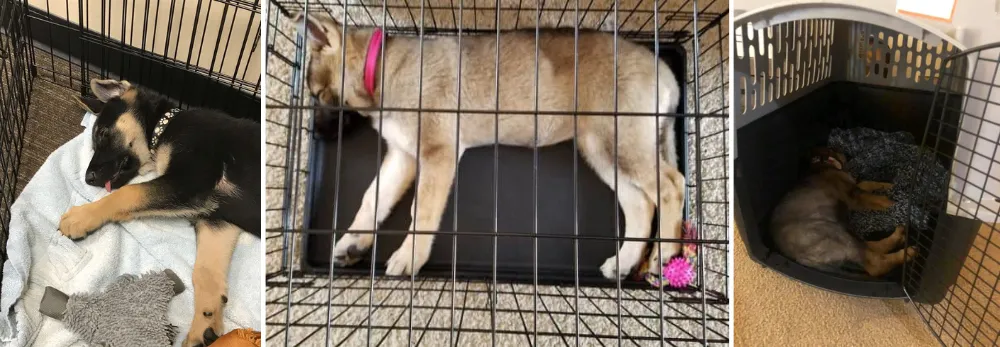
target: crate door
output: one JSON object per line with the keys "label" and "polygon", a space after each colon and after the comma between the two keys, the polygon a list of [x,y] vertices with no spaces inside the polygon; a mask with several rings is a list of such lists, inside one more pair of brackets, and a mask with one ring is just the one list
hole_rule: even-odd
{"label": "crate door", "polygon": [[904,282],[907,294],[914,302],[918,312],[933,333],[947,346],[996,346],[1000,334],[1000,297],[997,293],[1000,286],[1000,221],[998,217],[1000,209],[1000,114],[1000,42],[970,49],[946,59],[935,91],[933,104],[922,144],[950,171],[948,193],[939,206],[926,206],[941,212],[932,217],[933,230],[911,234],[908,242],[920,251],[907,265]]}

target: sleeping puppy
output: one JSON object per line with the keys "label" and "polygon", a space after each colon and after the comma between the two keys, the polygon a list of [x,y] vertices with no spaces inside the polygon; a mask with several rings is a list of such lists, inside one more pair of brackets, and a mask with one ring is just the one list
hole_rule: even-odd
{"label": "sleeping puppy", "polygon": [[[456,37],[424,37],[413,37],[384,35],[373,29],[346,29],[329,16],[298,16],[295,20],[308,30],[310,53],[306,81],[311,94],[324,106],[339,107],[341,99],[368,119],[387,143],[387,153],[379,171],[378,192],[373,179],[349,230],[375,231],[416,178],[416,200],[411,211],[411,230],[430,231],[438,229],[456,171],[456,163],[467,148],[497,144],[527,147],[550,145],[576,138],[583,157],[606,184],[616,191],[626,220],[625,237],[650,238],[653,216],[659,211],[659,238],[680,239],[685,178],[677,167],[673,117],[651,115],[675,113],[680,99],[679,84],[668,66],[649,50],[623,39],[618,40],[618,111],[632,114],[614,117],[615,36],[598,32],[580,32],[578,50],[574,49],[574,33],[569,30],[545,30],[540,35],[536,78],[535,32],[506,32],[499,34],[499,98],[496,94],[497,36],[463,36],[460,49]],[[409,234],[387,262],[387,275],[416,274],[431,255],[433,234]],[[618,257],[612,256],[600,267],[605,277],[616,280],[628,274],[640,263],[647,241],[624,241]],[[374,234],[351,233],[339,238],[333,251],[336,266],[355,264],[373,244]],[[665,262],[680,250],[680,243],[658,242],[648,256],[651,263]],[[455,115],[458,110],[501,110],[550,112],[536,117],[530,114],[498,114],[499,131],[495,129],[494,114],[466,113]],[[415,113],[396,110],[416,108],[443,111]],[[318,113],[317,124],[332,121],[329,114]],[[574,117],[574,110],[587,114]],[[458,76],[460,58],[462,82]]]}
{"label": "sleeping puppy", "polygon": [[[93,157],[83,179],[87,184],[106,189],[110,194],[96,201],[71,208],[60,218],[59,232],[74,240],[82,239],[105,224],[145,217],[178,217],[192,220],[197,234],[197,251],[192,280],[194,292],[195,314],[184,346],[208,345],[224,332],[222,324],[222,309],[227,300],[227,278],[230,260],[240,233],[246,232],[260,238],[260,125],[254,122],[235,118],[210,110],[180,110],[168,99],[125,81],[91,80],[91,89],[96,99],[86,97],[78,99],[88,110],[97,115],[93,128]],[[145,183],[127,184],[136,176],[155,171],[158,177]]]}
{"label": "sleeping puppy", "polygon": [[827,271],[837,270],[844,263],[860,264],[870,276],[880,277],[916,254],[916,246],[890,253],[905,240],[905,226],[898,226],[893,234],[882,240],[865,242],[848,230],[848,211],[853,210],[886,210],[895,203],[885,196],[873,193],[890,189],[892,184],[867,181],[858,183],[843,167],[847,157],[828,148],[821,148],[814,151],[809,174],[801,183],[784,197],[774,211],[771,223],[771,231],[774,242],[780,252],[803,265]]}

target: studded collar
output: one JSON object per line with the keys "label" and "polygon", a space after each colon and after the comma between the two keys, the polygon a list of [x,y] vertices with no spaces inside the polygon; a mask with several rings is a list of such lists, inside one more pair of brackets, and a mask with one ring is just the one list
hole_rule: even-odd
{"label": "studded collar", "polygon": [[174,108],[164,114],[157,123],[153,130],[153,134],[152,138],[150,142],[150,151],[151,155],[155,155],[155,150],[156,150],[160,140],[160,138],[164,130],[176,113],[181,112],[181,110],[177,108]]}

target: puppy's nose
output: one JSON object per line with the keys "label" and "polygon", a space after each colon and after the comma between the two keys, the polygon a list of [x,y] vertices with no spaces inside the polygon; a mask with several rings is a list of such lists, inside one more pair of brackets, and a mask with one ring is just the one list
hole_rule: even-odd
{"label": "puppy's nose", "polygon": [[203,336],[204,341],[207,345],[205,346],[210,345],[216,341],[219,337],[216,333],[215,333],[213,328],[208,328],[204,331]]}
{"label": "puppy's nose", "polygon": [[92,171],[88,171],[86,174],[85,178],[85,182],[92,185],[98,183],[96,182],[97,178],[96,173]]}

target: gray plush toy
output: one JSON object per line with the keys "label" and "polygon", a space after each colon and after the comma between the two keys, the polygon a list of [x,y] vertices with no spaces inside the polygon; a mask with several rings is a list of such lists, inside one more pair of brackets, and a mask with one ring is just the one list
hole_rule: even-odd
{"label": "gray plush toy", "polygon": [[132,275],[122,275],[102,292],[67,295],[51,287],[46,287],[39,309],[42,314],[60,320],[72,331],[93,345],[110,347],[119,346],[171,346],[177,334],[179,328],[170,324],[167,315],[170,299],[184,291],[184,285],[171,269],[138,276]]}

